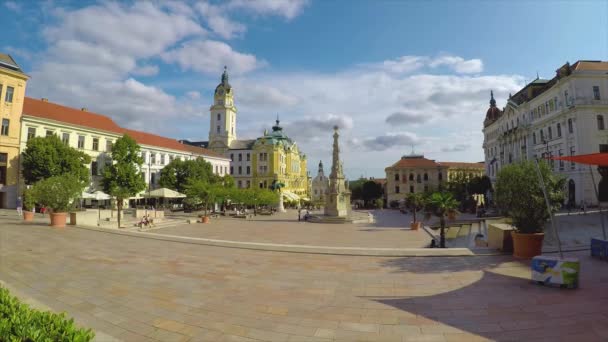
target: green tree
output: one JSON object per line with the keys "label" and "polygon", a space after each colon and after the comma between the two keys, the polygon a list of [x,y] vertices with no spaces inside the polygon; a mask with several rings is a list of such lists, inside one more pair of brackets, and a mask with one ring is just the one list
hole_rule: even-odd
{"label": "green tree", "polygon": [[224,193],[224,187],[218,184],[212,184],[208,182],[201,180],[193,180],[187,184],[185,192],[189,198],[194,198],[199,199],[202,203],[204,207],[205,211],[205,217],[208,213],[209,205],[215,203],[216,199]]}
{"label": "green tree", "polygon": [[87,184],[74,175],[66,174],[62,175],[54,176],[42,180],[36,183],[28,193],[29,194],[33,194],[38,202],[46,207],[50,208],[54,212],[66,212],[72,209],[75,199],[79,197]]}
{"label": "green tree", "polygon": [[459,202],[455,199],[451,193],[447,192],[435,192],[428,199],[426,207],[427,213],[433,215],[437,216],[440,220],[440,247],[445,249],[445,234],[446,218],[448,214],[452,213],[456,213],[456,209],[459,207]]}
{"label": "green tree", "polygon": [[210,183],[216,183],[221,179],[213,173],[212,165],[201,157],[193,160],[188,160],[184,161],[178,158],[172,161],[161,170],[159,184],[163,187],[169,188],[179,192],[185,192],[187,186],[190,182],[199,181]]}
{"label": "green tree", "polygon": [[33,184],[39,181],[47,178],[64,174],[70,174],[75,176],[83,182],[88,182],[90,179],[90,172],[87,166],[91,161],[90,157],[84,153],[66,145],[55,135],[44,137],[37,137],[29,139],[26,145],[26,149],[22,154],[22,172],[24,179],[27,184]]}
{"label": "green tree", "polygon": [[408,193],[405,199],[405,204],[406,206],[413,214],[414,223],[417,222],[417,212],[424,209],[425,208],[426,200],[425,195],[422,193]]}
{"label": "green tree", "polygon": [[362,184],[361,191],[361,199],[363,200],[366,207],[370,205],[376,201],[376,200],[381,198],[383,194],[383,189],[381,185],[371,180],[368,180]]}
{"label": "green tree", "polygon": [[134,139],[125,134],[124,136],[116,140],[112,147],[112,164],[105,167],[103,173],[102,184],[105,192],[116,198],[118,211],[118,226],[120,227],[122,209],[124,200],[137,194],[146,188],[146,183],[140,170],[143,160],[139,153],[140,148]]}
{"label": "green tree", "polygon": [[498,208],[512,218],[514,225],[520,233],[531,233],[542,232],[545,222],[550,218],[550,213],[559,210],[565,198],[564,190],[566,179],[553,173],[549,165],[544,160],[539,162],[539,169],[544,181],[550,205],[549,211],[547,207],[534,161],[526,161],[506,166],[499,171],[495,185],[495,200]]}

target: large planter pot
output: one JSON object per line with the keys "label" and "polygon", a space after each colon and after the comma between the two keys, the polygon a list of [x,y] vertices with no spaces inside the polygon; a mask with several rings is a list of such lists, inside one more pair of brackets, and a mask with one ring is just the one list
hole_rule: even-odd
{"label": "large planter pot", "polygon": [[415,222],[411,222],[410,225],[410,229],[413,230],[417,230],[421,228],[421,222],[417,221]]}
{"label": "large planter pot", "polygon": [[209,219],[210,220],[209,216],[203,216],[201,217],[201,221],[204,225],[205,224],[209,223]]}
{"label": "large planter pot", "polygon": [[65,227],[66,223],[66,221],[67,213],[63,212],[59,212],[57,213],[54,212],[50,213],[50,226],[52,227],[61,228]]}
{"label": "large planter pot", "polygon": [[513,247],[513,256],[517,258],[527,259],[531,259],[535,256],[542,254],[542,245],[544,237],[544,233],[523,234],[512,231]]}
{"label": "large planter pot", "polygon": [[23,217],[25,222],[32,222],[34,218],[34,212],[30,211],[23,211]]}

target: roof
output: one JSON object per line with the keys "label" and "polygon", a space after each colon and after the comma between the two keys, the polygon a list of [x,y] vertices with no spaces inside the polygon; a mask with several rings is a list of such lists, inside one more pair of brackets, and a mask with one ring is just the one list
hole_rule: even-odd
{"label": "roof", "polygon": [[446,166],[453,168],[481,168],[481,169],[485,168],[484,163],[485,162],[478,162],[474,163],[466,162],[440,162],[441,165]]}
{"label": "roof", "polygon": [[248,150],[253,148],[253,144],[254,144],[256,140],[255,139],[251,139],[249,140],[233,140],[230,144],[229,149],[234,150]]}
{"label": "roof", "polygon": [[23,72],[19,66],[11,56],[7,54],[0,53],[0,67],[14,71],[21,73],[23,73]]}
{"label": "roof", "polygon": [[581,70],[584,71],[588,70],[597,71],[608,71],[608,62],[606,61],[598,61],[578,60],[572,67],[573,70],[577,70],[577,71]]}
{"label": "roof", "polygon": [[413,155],[411,156],[403,156],[400,160],[393,164],[390,168],[402,168],[423,167],[438,167],[443,166],[433,160],[428,159],[421,155]]}
{"label": "roof", "polygon": [[183,144],[174,139],[140,131],[123,128],[118,125],[109,117],[99,114],[68,107],[42,100],[25,97],[23,109],[23,115],[45,119],[108,132],[118,134],[128,134],[139,144],[176,150],[212,157],[222,158],[225,159],[222,155],[201,147]]}

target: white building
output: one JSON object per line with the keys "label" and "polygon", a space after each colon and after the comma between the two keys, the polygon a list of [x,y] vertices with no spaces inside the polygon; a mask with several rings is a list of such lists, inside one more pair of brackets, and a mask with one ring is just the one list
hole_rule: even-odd
{"label": "white building", "polygon": [[92,158],[92,162],[90,166],[92,178],[91,189],[99,189],[101,171],[109,156],[113,142],[125,134],[129,135],[139,144],[144,160],[142,167],[142,172],[151,189],[157,188],[161,169],[175,159],[189,160],[201,158],[210,163],[215,174],[222,176],[229,173],[230,159],[204,148],[181,144],[176,140],[148,133],[123,128],[119,126],[109,117],[90,112],[85,109],[76,109],[52,103],[45,99],[40,100],[25,97],[21,122],[21,134],[20,141],[21,151],[25,151],[28,139],[38,136],[48,136],[54,134],[60,138],[68,145],[84,152]]}
{"label": "white building", "polygon": [[323,164],[321,160],[319,163],[318,172],[317,176],[312,180],[312,195],[311,193],[313,203],[324,203],[325,201],[329,185],[329,179],[324,175]]}
{"label": "white building", "polygon": [[[502,166],[521,160],[540,157],[546,154],[550,156],[566,156],[604,152],[608,152],[608,131],[605,124],[608,119],[608,62],[596,61],[578,61],[572,65],[568,63],[556,70],[556,76],[550,80],[538,79],[530,83],[514,95],[510,96],[503,110],[498,109],[492,94],[483,129],[486,172],[493,182]],[[568,201],[579,205],[583,200],[588,204],[596,204],[597,202],[588,166],[560,161],[551,161],[553,170],[568,178]],[[599,184],[600,174],[593,167],[595,182]]]}

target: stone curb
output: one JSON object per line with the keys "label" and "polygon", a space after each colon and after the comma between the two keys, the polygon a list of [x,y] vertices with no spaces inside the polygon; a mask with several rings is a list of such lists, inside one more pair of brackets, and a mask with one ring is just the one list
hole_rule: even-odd
{"label": "stone curb", "polygon": [[[220,247],[280,252],[315,254],[358,256],[402,257],[442,257],[465,256],[472,256],[479,255],[466,248],[451,248],[447,249],[431,248],[372,248],[350,247],[320,246],[265,243],[248,242],[199,238],[143,232],[126,231],[94,227],[74,226],[76,228],[84,229],[121,235],[167,241]],[[495,255],[493,254],[478,254],[481,255]]]}

